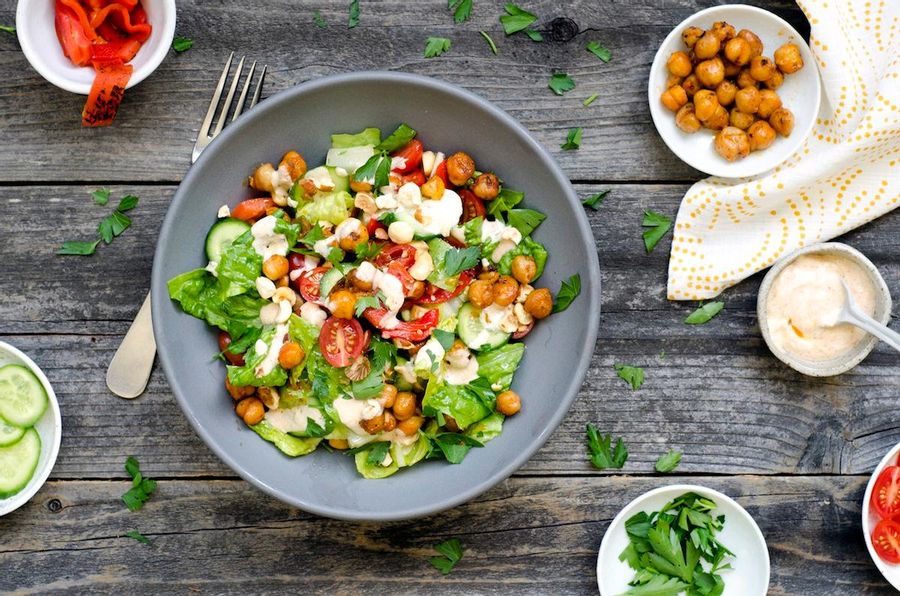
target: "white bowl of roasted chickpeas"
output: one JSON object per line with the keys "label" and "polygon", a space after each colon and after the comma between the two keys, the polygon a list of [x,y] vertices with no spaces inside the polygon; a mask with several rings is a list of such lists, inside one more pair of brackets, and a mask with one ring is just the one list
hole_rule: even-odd
{"label": "white bowl of roasted chickpeas", "polygon": [[686,163],[711,175],[728,178],[752,177],[772,170],[797,151],[811,131],[819,110],[821,91],[819,75],[813,55],[803,38],[790,24],[768,11],[747,5],[724,5],[700,11],[679,24],[666,38],[658,50],[651,68],[649,84],[649,104],[655,125],[668,147]]}

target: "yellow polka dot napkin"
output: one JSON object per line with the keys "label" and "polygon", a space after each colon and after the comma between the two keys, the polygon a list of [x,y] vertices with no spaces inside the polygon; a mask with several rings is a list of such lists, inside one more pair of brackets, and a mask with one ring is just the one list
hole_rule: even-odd
{"label": "yellow polka dot napkin", "polygon": [[781,166],[755,179],[730,180],[712,177],[695,184],[684,197],[676,220],[669,270],[667,294],[670,300],[707,300],[799,247],[833,238],[885,214],[897,206],[900,199],[900,0],[805,0],[799,3],[811,24],[811,46],[824,81],[822,107],[814,129],[802,147]]}

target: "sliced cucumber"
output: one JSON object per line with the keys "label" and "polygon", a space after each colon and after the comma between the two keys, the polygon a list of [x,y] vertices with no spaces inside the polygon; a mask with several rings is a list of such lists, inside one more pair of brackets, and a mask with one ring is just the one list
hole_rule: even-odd
{"label": "sliced cucumber", "polygon": [[481,311],[470,303],[466,303],[459,310],[458,317],[457,332],[460,338],[470,349],[479,350],[485,350],[497,348],[508,341],[510,334],[498,330],[488,329],[482,322],[480,317]]}
{"label": "sliced cucumber", "polygon": [[7,422],[15,426],[26,428],[34,425],[44,413],[48,404],[48,397],[41,383],[33,373],[25,367],[20,365],[11,364],[0,368],[0,416]]}
{"label": "sliced cucumber", "polygon": [[342,175],[337,172],[338,167],[326,166],[334,184],[334,191],[338,192],[342,191],[349,192],[349,173],[347,173],[346,169],[342,168],[345,173]]}
{"label": "sliced cucumber", "polygon": [[207,235],[205,246],[207,257],[211,262],[218,262],[224,249],[236,239],[242,235],[250,229],[250,225],[243,221],[235,218],[226,218],[216,222],[210,229]]}
{"label": "sliced cucumber", "polygon": [[39,461],[41,452],[41,441],[37,432],[33,429],[28,429],[19,441],[8,446],[0,447],[0,498],[6,498],[19,492],[28,484],[32,477]]}
{"label": "sliced cucumber", "polygon": [[14,426],[8,423],[4,420],[0,419],[0,447],[12,444],[18,441],[25,433],[26,429]]}

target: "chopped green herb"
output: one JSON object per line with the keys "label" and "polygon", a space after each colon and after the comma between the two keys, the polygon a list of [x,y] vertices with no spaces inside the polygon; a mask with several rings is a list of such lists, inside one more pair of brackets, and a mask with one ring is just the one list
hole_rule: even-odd
{"label": "chopped green herb", "polygon": [[518,230],[523,236],[527,236],[543,222],[547,218],[544,214],[538,211],[531,209],[510,209],[507,213],[508,224]]}
{"label": "chopped green herb", "polygon": [[150,497],[157,487],[156,481],[148,478],[143,478],[140,469],[138,461],[133,457],[129,456],[126,460],[125,465],[126,470],[133,480],[131,489],[122,495],[122,499],[130,511],[137,511],[141,509],[143,505]]}
{"label": "chopped green herb", "polygon": [[133,530],[125,533],[125,536],[133,539],[144,544],[149,545],[151,544],[150,540],[143,535],[137,531]]}
{"label": "chopped green herb", "polygon": [[427,37],[424,53],[424,58],[431,58],[439,56],[451,48],[451,42],[448,38],[434,37]]}
{"label": "chopped green herb", "polygon": [[385,459],[391,445],[390,441],[381,441],[374,444],[368,454],[367,459],[367,463],[370,465],[382,465],[382,463]]}
{"label": "chopped green herb", "polygon": [[532,29],[526,29],[523,31],[533,42],[542,42],[543,38],[541,34],[537,31]]}
{"label": "chopped green herb", "polygon": [[172,46],[173,50],[177,53],[182,53],[192,48],[194,41],[189,38],[181,36],[176,36],[172,42]]}
{"label": "chopped green herb", "polygon": [[561,95],[575,88],[575,81],[565,73],[554,73],[549,80],[548,87],[557,95]]}
{"label": "chopped green herb", "polygon": [[120,201],[117,207],[117,211],[122,212],[128,211],[132,209],[137,205],[139,200],[137,196],[131,195],[125,195]]}
{"label": "chopped green herb", "polygon": [[325,259],[334,265],[338,265],[344,260],[345,254],[343,250],[336,246],[331,246],[327,255]]}
{"label": "chopped green herb", "polygon": [[3,31],[9,33],[14,33],[16,32],[16,28],[14,26],[4,25],[0,25],[0,31]]}
{"label": "chopped green herb", "polygon": [[562,283],[560,290],[557,295],[555,303],[551,312],[556,313],[566,310],[580,293],[581,289],[581,281],[580,274],[574,274]]}
{"label": "chopped green herb", "polygon": [[417,135],[416,131],[404,123],[401,123],[389,136],[376,147],[376,150],[388,152],[393,152],[401,148],[411,141]]}
{"label": "chopped green herb", "polygon": [[611,191],[610,189],[607,189],[590,196],[583,200],[582,203],[583,205],[592,209],[596,211],[605,198]]}
{"label": "chopped green herb", "polygon": [[445,575],[449,574],[463,556],[464,551],[458,539],[451,539],[434,546],[434,550],[443,555],[438,557],[432,557],[429,561],[431,565],[440,571]]}
{"label": "chopped green herb", "polygon": [[461,249],[452,248],[445,253],[444,270],[444,274],[448,277],[457,275],[463,271],[471,268],[478,264],[481,254],[481,249],[477,246],[473,246]]}
{"label": "chopped green herb", "polygon": [[438,341],[445,351],[448,351],[453,346],[455,339],[455,334],[451,332],[438,329],[434,329],[432,332],[432,337]]}
{"label": "chopped green herb", "polygon": [[320,11],[316,10],[313,15],[313,21],[318,27],[323,29],[327,27],[327,22],[320,12]]}
{"label": "chopped green herb", "polygon": [[714,302],[710,302],[702,305],[685,318],[684,323],[693,325],[705,324],[718,314],[724,307],[724,302],[718,301]]}
{"label": "chopped green herb", "polygon": [[494,55],[498,55],[498,50],[496,45],[494,41],[487,32],[483,31],[479,31],[480,35],[485,39]]}
{"label": "chopped green herb", "polygon": [[506,15],[500,16],[500,21],[507,36],[524,30],[537,20],[537,16],[529,12],[522,9],[513,3],[507,3],[505,6]]}
{"label": "chopped green herb", "polygon": [[642,226],[649,229],[644,230],[643,235],[644,242],[647,253],[651,253],[657,244],[668,231],[671,227],[672,222],[670,218],[651,210],[647,210],[644,215]]}
{"label": "chopped green herb", "polygon": [[473,0],[448,0],[448,7],[453,13],[454,22],[458,24],[464,22],[469,19],[472,10]]}
{"label": "chopped green herb", "polygon": [[593,54],[601,60],[606,63],[610,61],[612,57],[612,52],[603,46],[598,42],[594,41],[590,41],[586,46],[586,50]]}
{"label": "chopped green herb", "polygon": [[81,241],[65,241],[56,253],[58,255],[74,255],[85,256],[93,254],[100,241],[99,239],[93,242]]}
{"label": "chopped green herb", "polygon": [[582,130],[581,126],[576,128],[570,128],[568,132],[566,142],[561,145],[561,149],[566,150],[577,150],[580,146],[582,135]]}
{"label": "chopped green herb", "polygon": [[114,238],[122,234],[132,223],[131,219],[116,209],[109,215],[104,218],[98,225],[98,233],[100,237],[106,244],[110,244]]}
{"label": "chopped green herb", "polygon": [[628,456],[628,451],[620,437],[617,441],[614,448],[612,446],[612,439],[611,435],[601,435],[598,430],[594,425],[589,423],[586,428],[587,436],[587,444],[591,463],[597,469],[602,470],[611,468],[618,469],[623,468]]}
{"label": "chopped green herb", "polygon": [[349,7],[348,29],[351,29],[355,27],[359,24],[360,17],[360,13],[359,0],[351,0]]}
{"label": "chopped green herb", "polygon": [[678,466],[682,457],[682,453],[674,449],[670,449],[669,451],[658,459],[655,465],[656,471],[660,473],[666,473],[674,471]]}
{"label": "chopped green herb", "polygon": [[358,261],[370,260],[377,256],[382,251],[382,245],[374,242],[360,242],[354,249],[355,254]]}
{"label": "chopped green herb", "polygon": [[357,300],[355,306],[355,314],[357,317],[361,317],[364,311],[369,308],[375,309],[379,309],[383,307],[384,294],[380,292],[380,291],[373,296],[360,296]]}
{"label": "chopped green herb", "polygon": [[589,106],[598,98],[598,94],[594,93],[596,94],[593,94],[587,98],[582,102],[584,107],[588,107]]}
{"label": "chopped green herb", "polygon": [[98,189],[92,192],[91,195],[94,201],[97,205],[105,206],[109,200],[111,191],[107,188],[101,188],[103,189]]}
{"label": "chopped green herb", "polygon": [[644,368],[615,363],[614,367],[619,377],[628,383],[632,388],[632,390],[636,390],[640,388],[644,381]]}
{"label": "chopped green herb", "polygon": [[473,438],[463,434],[453,433],[441,433],[433,437],[434,444],[438,447],[448,462],[452,464],[457,464],[462,462],[465,456],[472,447],[484,447],[483,443]]}
{"label": "chopped green herb", "polygon": [[382,152],[374,155],[358,168],[354,174],[354,180],[371,182],[375,188],[380,188],[388,184],[388,178],[390,170],[391,158],[387,157],[386,153]]}

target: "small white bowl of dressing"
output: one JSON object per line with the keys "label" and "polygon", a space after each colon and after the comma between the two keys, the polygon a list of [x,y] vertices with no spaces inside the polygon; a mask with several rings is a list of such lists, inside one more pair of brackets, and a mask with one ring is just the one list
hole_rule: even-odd
{"label": "small white bowl of dressing", "polygon": [[852,325],[833,323],[845,302],[841,280],[847,283],[858,306],[876,320],[885,325],[889,322],[892,303],[890,293],[881,275],[872,262],[857,250],[845,244],[832,242],[811,245],[796,251],[774,264],[765,277],[759,291],[757,307],[759,325],[764,339],[774,355],[785,364],[806,375],[820,377],[839,375],[850,370],[866,358],[878,342],[877,338]]}

